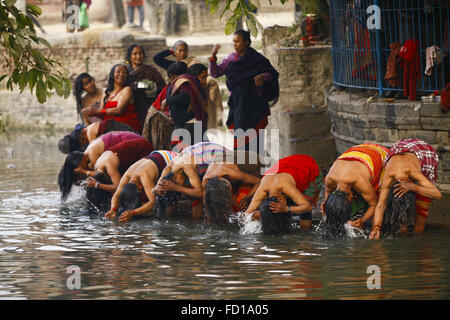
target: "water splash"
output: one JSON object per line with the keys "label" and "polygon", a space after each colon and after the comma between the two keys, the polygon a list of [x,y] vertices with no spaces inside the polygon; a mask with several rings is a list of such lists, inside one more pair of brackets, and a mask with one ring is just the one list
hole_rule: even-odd
{"label": "water splash", "polygon": [[260,219],[256,220],[252,220],[252,218],[253,214],[246,214],[242,211],[237,213],[237,220],[239,224],[240,229],[239,233],[243,235],[250,234],[254,234],[261,233],[262,231],[262,224]]}
{"label": "water splash", "polygon": [[347,223],[344,224],[344,226],[347,236],[353,238],[361,238],[367,239],[368,237],[367,233],[365,230],[355,227],[354,227],[347,222]]}

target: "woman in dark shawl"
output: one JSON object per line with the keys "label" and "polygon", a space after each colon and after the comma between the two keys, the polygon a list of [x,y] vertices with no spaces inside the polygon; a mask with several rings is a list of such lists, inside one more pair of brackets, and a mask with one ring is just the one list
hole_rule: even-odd
{"label": "woman in dark shawl", "polygon": [[[259,149],[260,131],[266,127],[270,113],[270,107],[277,101],[279,94],[278,73],[270,63],[270,61],[251,47],[250,33],[243,30],[237,30],[233,36],[233,44],[236,51],[231,54],[218,65],[217,62],[217,52],[221,48],[220,43],[214,46],[210,60],[210,68],[211,76],[215,78],[226,75],[227,79],[226,81],[227,87],[230,92],[230,97],[228,103],[230,109],[227,121],[227,125],[229,129],[234,130],[235,140],[235,149],[242,149],[249,150],[254,148],[256,138],[256,148]],[[249,129],[254,129],[250,135],[242,138],[242,134]],[[235,132],[239,129],[243,130],[244,132]]]}
{"label": "woman in dark shawl", "polygon": [[[176,132],[172,138],[172,145],[182,142],[184,147],[203,141],[203,136],[207,128],[207,120],[208,116],[206,111],[207,101],[207,97],[198,79],[190,74],[186,73],[187,70],[185,63],[181,62],[177,62],[168,67],[168,73],[170,81],[167,91],[166,103],[169,108],[171,117],[175,125],[175,129],[184,129],[188,131],[191,136],[181,140]],[[177,69],[184,69],[186,71],[180,75],[175,75],[180,73]],[[196,126],[201,129],[196,130]]]}
{"label": "woman in dark shawl", "polygon": [[129,75],[130,85],[133,90],[134,98],[141,127],[144,127],[144,122],[149,108],[158,95],[165,86],[165,83],[160,73],[153,67],[143,63],[145,56],[145,52],[142,46],[137,44],[133,44],[128,47],[127,56],[127,62]]}

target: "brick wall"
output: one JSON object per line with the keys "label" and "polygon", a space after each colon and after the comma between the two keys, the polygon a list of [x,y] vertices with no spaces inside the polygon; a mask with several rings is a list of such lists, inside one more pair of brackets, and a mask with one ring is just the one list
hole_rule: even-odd
{"label": "brick wall", "polygon": [[351,146],[365,142],[374,142],[389,148],[397,140],[409,138],[416,138],[421,139],[432,145],[439,154],[440,162],[438,168],[438,181],[441,191],[450,192],[450,114],[443,114],[438,103],[432,103],[428,104],[403,100],[394,103],[378,102],[366,103],[367,96],[354,94],[350,97],[348,93],[340,91],[327,96],[329,113],[333,126],[333,134],[336,139],[337,152],[341,153]]}
{"label": "brick wall", "polygon": [[[94,77],[99,88],[104,88],[110,70],[116,63],[124,63],[128,46],[133,43],[138,43],[144,46],[146,53],[146,63],[153,65],[152,56],[162,50],[167,48],[164,37],[144,36],[123,31],[107,31],[94,33],[90,33],[77,33],[51,37],[47,38],[52,45],[52,51],[42,48],[45,57],[50,55],[52,59],[59,61],[68,72],[68,75],[73,81],[78,74],[87,71]],[[18,90],[10,91],[0,88],[0,109],[1,117],[9,127],[22,128],[45,129],[51,128],[60,129],[71,129],[77,121],[76,114],[76,104],[72,96],[66,100],[54,94],[44,105],[40,104],[27,87],[21,95]],[[0,67],[0,74],[10,73],[12,67],[2,63]],[[166,78],[166,72],[158,67],[163,77]],[[6,81],[1,81],[4,86]]]}
{"label": "brick wall", "polygon": [[[266,56],[270,59],[272,64],[279,72],[280,97],[278,102],[271,110],[268,129],[280,129],[280,158],[293,154],[307,154],[313,157],[322,168],[329,168],[335,159],[336,155],[336,149],[334,139],[330,132],[331,128],[325,98],[325,92],[332,86],[331,55],[329,46],[319,46],[307,48],[291,47],[287,48],[279,46],[275,40],[277,31],[270,28],[270,39],[263,38],[265,43],[276,43],[264,49]],[[281,27],[279,30],[281,39],[286,36],[286,28]]]}

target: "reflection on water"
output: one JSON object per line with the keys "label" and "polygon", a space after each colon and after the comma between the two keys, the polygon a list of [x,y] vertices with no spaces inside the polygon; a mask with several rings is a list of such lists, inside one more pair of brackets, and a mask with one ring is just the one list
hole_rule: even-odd
{"label": "reflection on water", "polygon": [[[57,149],[57,141],[60,135],[28,134],[0,138],[0,298],[17,299],[243,299],[449,299],[450,235],[448,231],[427,230],[421,238],[415,239],[410,238],[374,241],[358,238],[332,241],[323,239],[314,232],[299,232],[277,237],[231,230],[223,230],[202,222],[141,220],[123,224],[108,221],[101,217],[88,216],[76,212],[84,191],[76,187],[66,206],[62,208],[56,178],[64,159]],[[381,290],[367,289],[367,268],[371,265],[379,265],[381,272]],[[68,266],[78,266],[81,273],[81,289],[68,289],[67,281],[72,274],[67,272]]]}

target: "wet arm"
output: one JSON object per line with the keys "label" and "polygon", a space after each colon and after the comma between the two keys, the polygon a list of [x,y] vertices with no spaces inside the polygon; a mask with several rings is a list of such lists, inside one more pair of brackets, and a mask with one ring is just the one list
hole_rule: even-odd
{"label": "wet arm", "polygon": [[117,190],[118,186],[120,183],[121,176],[116,167],[110,163],[105,164],[105,169],[112,182],[112,184],[105,184],[101,183],[98,185],[98,189],[101,189],[105,191],[113,193]]}
{"label": "wet arm", "polygon": [[267,193],[265,189],[264,189],[262,185],[261,184],[255,193],[255,194],[249,206],[245,212],[247,214],[251,214],[256,211],[257,211],[262,202],[267,198]]}
{"label": "wet arm", "polygon": [[290,184],[288,185],[283,186],[282,192],[293,201],[295,202],[296,206],[291,206],[290,209],[290,213],[293,214],[299,214],[308,212],[312,210],[312,206],[310,202],[308,200],[297,188],[293,187]]}
{"label": "wet arm", "polygon": [[142,185],[145,193],[149,201],[144,204],[140,207],[134,210],[134,215],[140,215],[145,214],[151,211],[155,202],[156,198],[154,193],[152,191],[153,187],[154,189],[154,185],[153,181],[149,176],[145,175],[141,180]]}
{"label": "wet arm", "polygon": [[377,196],[373,187],[369,181],[365,181],[361,186],[358,191],[362,194],[361,195],[368,204],[368,208],[364,215],[359,219],[362,225],[364,223],[373,217],[378,200]]}
{"label": "wet arm", "polygon": [[112,197],[111,202],[111,208],[115,208],[118,209],[120,205],[120,195],[124,186],[130,181],[130,177],[126,172],[123,177],[120,180],[120,182],[117,188]]}
{"label": "wet arm", "polygon": [[372,232],[376,231],[377,228],[380,229],[383,221],[384,213],[386,209],[389,194],[390,190],[390,187],[386,186],[387,187],[382,187],[378,201],[376,207],[375,206],[374,217],[372,227]]}
{"label": "wet arm", "polygon": [[412,191],[426,197],[439,200],[440,198],[441,200],[442,195],[438,188],[430,181],[420,172],[414,172],[413,174],[412,172],[412,177],[417,183],[418,184],[413,184],[412,187],[411,191]]}
{"label": "wet arm", "polygon": [[174,185],[174,191],[178,192],[197,198],[202,198],[203,196],[203,191],[201,182],[197,172],[196,171],[191,165],[184,165],[183,169],[186,175],[189,179],[192,188],[188,188],[178,185]]}

